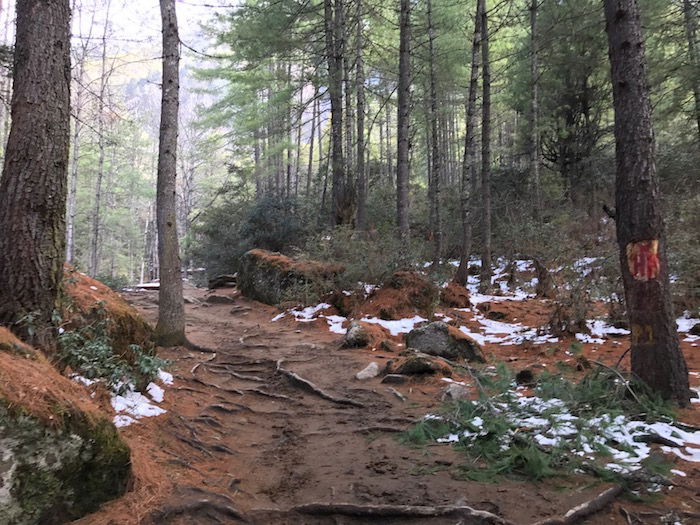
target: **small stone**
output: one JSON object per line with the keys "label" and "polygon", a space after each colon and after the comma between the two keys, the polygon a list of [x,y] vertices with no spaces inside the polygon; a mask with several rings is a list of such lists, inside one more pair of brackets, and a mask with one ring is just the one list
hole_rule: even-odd
{"label": "small stone", "polygon": [[366,368],[356,374],[356,379],[361,380],[365,380],[373,378],[379,375],[379,365],[375,362],[371,362]]}
{"label": "small stone", "polygon": [[385,351],[390,352],[397,352],[398,350],[397,345],[391,341],[389,340],[382,340],[380,344],[380,348]]}
{"label": "small stone", "polygon": [[456,400],[468,399],[470,393],[468,389],[464,386],[456,383],[451,383],[443,390],[442,399],[443,401],[447,400],[458,401]]}
{"label": "small stone", "polygon": [[347,331],[343,340],[343,346],[349,348],[357,348],[367,346],[370,341],[369,335],[364,327],[357,321],[352,321],[348,327]]}
{"label": "small stone", "polygon": [[206,302],[210,304],[231,304],[235,301],[230,297],[222,295],[211,295],[206,298]]}
{"label": "small stone", "polygon": [[382,380],[381,382],[387,384],[404,384],[409,380],[405,375],[397,374],[387,374]]}

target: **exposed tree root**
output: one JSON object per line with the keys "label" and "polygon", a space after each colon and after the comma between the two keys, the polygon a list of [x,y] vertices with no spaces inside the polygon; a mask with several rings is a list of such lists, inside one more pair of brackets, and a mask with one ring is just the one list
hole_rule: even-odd
{"label": "exposed tree root", "polygon": [[472,518],[471,523],[495,524],[502,525],[513,525],[513,523],[492,513],[475,509],[467,506],[458,505],[436,506],[386,505],[327,504],[321,503],[311,503],[293,507],[290,511],[313,515],[341,515],[359,517],[376,517],[393,518],[404,517],[408,518],[454,516]]}
{"label": "exposed tree root", "polygon": [[321,389],[311,382],[303,378],[297,374],[281,367],[283,360],[280,359],[277,363],[277,371],[285,376],[295,385],[326,400],[339,404],[348,405],[363,408],[365,408],[365,405],[359,402],[345,398],[339,398],[332,395]]}
{"label": "exposed tree root", "polygon": [[405,431],[405,428],[378,425],[376,426],[368,426],[345,430],[323,431],[316,431],[304,433],[303,436],[329,435],[338,434],[356,433],[367,434],[375,432],[396,433]]}
{"label": "exposed tree root", "polygon": [[165,506],[158,510],[151,513],[148,520],[152,523],[170,523],[172,519],[181,516],[189,516],[212,517],[212,515],[217,515],[236,520],[241,522],[248,523],[247,518],[233,506],[233,501],[229,498],[221,494],[210,493],[199,489],[195,490],[193,488],[187,496],[182,495],[178,495],[178,499],[182,500],[174,504]]}
{"label": "exposed tree root", "polygon": [[562,517],[550,518],[536,522],[532,525],[571,525],[586,517],[600,511],[610,504],[622,493],[623,489],[621,486],[614,486],[602,492],[594,498],[571,509]]}

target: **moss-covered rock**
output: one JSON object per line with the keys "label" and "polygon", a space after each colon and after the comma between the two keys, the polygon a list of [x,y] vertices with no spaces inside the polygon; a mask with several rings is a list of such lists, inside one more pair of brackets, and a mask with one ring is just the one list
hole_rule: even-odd
{"label": "moss-covered rock", "polygon": [[305,300],[304,295],[316,296],[326,292],[328,288],[332,288],[337,276],[345,270],[341,265],[312,261],[298,261],[283,255],[259,249],[249,250],[243,257],[238,274],[238,285],[242,294],[248,297],[270,305],[276,305],[289,300]]}
{"label": "moss-covered rock", "polygon": [[[0,350],[0,523],[10,525],[66,523],[94,511],[103,503],[125,493],[131,477],[130,452],[112,424],[91,402],[82,388],[59,374],[41,354],[20,342],[4,329],[0,329],[4,345]],[[29,356],[15,350],[24,347]]]}
{"label": "moss-covered rock", "polygon": [[103,503],[124,493],[130,477],[130,453],[125,444],[120,440],[115,428],[105,419],[91,419],[87,414],[75,413],[65,418],[61,426],[54,428],[37,418],[25,414],[20,410],[11,410],[0,400],[0,524],[64,523],[94,511]]}

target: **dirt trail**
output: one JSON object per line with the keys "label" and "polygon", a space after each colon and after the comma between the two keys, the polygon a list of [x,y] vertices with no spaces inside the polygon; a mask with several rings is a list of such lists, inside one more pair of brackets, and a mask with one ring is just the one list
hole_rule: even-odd
{"label": "dirt trail", "polygon": [[[104,510],[79,522],[85,524],[124,523],[127,519],[161,523],[236,523],[243,517],[252,523],[268,524],[405,523],[478,523],[454,517],[426,518],[352,518],[344,516],[310,516],[288,509],[307,503],[395,504],[428,506],[461,504],[488,511],[523,525],[550,516],[559,515],[603,490],[605,485],[577,487],[574,480],[539,483],[516,482],[478,483],[457,480],[461,458],[450,446],[437,446],[417,450],[396,442],[396,432],[439,405],[438,383],[417,382],[397,387],[408,399],[404,402],[376,379],[360,383],[353,375],[373,360],[381,365],[397,355],[388,353],[340,349],[337,336],[312,324],[269,321],[278,311],[244,298],[229,289],[230,304],[188,304],[188,334],[193,341],[216,352],[212,354],[173,349],[164,354],[173,361],[174,386],[168,388],[162,406],[168,410],[167,415],[144,420],[124,430],[127,439],[151,456],[163,482],[163,490],[139,508],[128,497],[106,506]],[[345,403],[331,401],[303,389],[277,370],[279,359],[283,369],[294,372]],[[157,312],[153,291],[126,296],[152,322]],[[627,523],[617,512],[597,515],[587,523]],[[193,292],[201,300],[205,292]]]}

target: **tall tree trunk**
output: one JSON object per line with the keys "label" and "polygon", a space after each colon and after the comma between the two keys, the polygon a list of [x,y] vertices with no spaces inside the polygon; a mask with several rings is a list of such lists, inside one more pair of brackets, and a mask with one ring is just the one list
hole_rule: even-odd
{"label": "tall tree trunk", "polygon": [[17,27],[14,60],[14,83],[11,109],[12,122],[6,151],[3,176],[0,182],[0,324],[7,326],[22,338],[49,351],[55,348],[56,329],[52,327],[52,315],[59,299],[65,256],[65,223],[67,170],[69,158],[70,124],[70,9],[68,0],[17,0]]}
{"label": "tall tree trunk", "polygon": [[326,52],[328,62],[329,84],[328,88],[331,105],[331,132],[332,154],[331,162],[332,170],[332,212],[334,223],[338,225],[349,223],[347,217],[345,161],[343,154],[343,112],[342,101],[343,83],[342,72],[344,31],[342,27],[342,0],[324,0]]}
{"label": "tall tree trunk", "polygon": [[255,197],[256,201],[260,201],[262,194],[261,167],[261,157],[260,136],[260,132],[258,127],[254,131],[254,173],[255,193]]}
{"label": "tall tree trunk", "polygon": [[698,134],[700,138],[700,59],[697,48],[697,34],[698,8],[692,4],[692,0],[683,0],[683,6],[686,34],[688,42],[688,47],[689,57],[692,68],[693,78],[691,79],[692,83],[695,106],[695,116],[698,129]]}
{"label": "tall tree trunk", "polygon": [[665,235],[655,162],[655,150],[644,43],[637,0],[604,0],[613,90],[617,168],[616,185],[616,225],[626,302],[632,335],[631,348],[632,372],[665,397],[673,400],[684,406],[688,404],[690,395],[687,367],[678,342],[675,318],[672,311]]}
{"label": "tall tree trunk", "polygon": [[160,268],[159,305],[159,314],[155,334],[155,339],[160,346],[186,345],[184,308],[181,267],[176,219],[176,177],[179,98],[179,40],[175,0],[160,0],[162,24],[163,63],[161,115],[159,140],[157,194],[158,251]]}
{"label": "tall tree trunk", "polygon": [[530,13],[531,47],[531,104],[530,149],[530,177],[534,192],[534,216],[537,221],[541,219],[542,209],[540,179],[539,132],[539,102],[538,98],[539,80],[539,69],[537,15],[539,0],[531,0]]}
{"label": "tall tree trunk", "polygon": [[466,112],[466,125],[464,151],[462,166],[460,189],[460,211],[462,227],[462,234],[460,252],[460,263],[454,278],[455,282],[463,286],[467,284],[469,259],[471,251],[472,237],[471,219],[475,195],[473,190],[476,179],[476,143],[475,139],[476,119],[476,104],[481,52],[481,29],[483,0],[477,0],[474,32],[472,46],[470,81]]}
{"label": "tall tree trunk", "polygon": [[66,244],[66,261],[72,264],[74,256],[74,233],[76,212],[77,194],[77,180],[78,178],[81,143],[83,98],[84,62],[87,58],[84,52],[77,67],[77,92],[74,107],[74,122],[72,155],[70,172],[68,196],[67,211],[66,215],[67,219]]}
{"label": "tall tree trunk", "polygon": [[441,158],[441,153],[438,140],[438,105],[436,83],[435,58],[434,39],[435,41],[432,10],[432,0],[427,0],[429,57],[430,109],[430,120],[432,159],[430,170],[432,202],[433,232],[434,249],[433,254],[433,267],[436,268],[440,261],[442,250],[442,238],[440,208],[440,182],[442,165]]}
{"label": "tall tree trunk", "polygon": [[400,39],[399,62],[397,129],[397,225],[400,238],[405,239],[409,237],[409,186],[410,120],[410,104],[411,66],[410,61],[411,29],[411,0],[400,0]]}
{"label": "tall tree trunk", "polygon": [[109,13],[111,1],[107,1],[102,39],[101,66],[100,88],[98,98],[98,148],[99,149],[97,179],[95,189],[95,202],[93,207],[91,241],[90,250],[90,259],[88,273],[94,278],[97,274],[99,269],[100,225],[102,197],[102,185],[104,176],[105,156],[105,118],[104,114],[105,106],[105,101],[108,83],[106,48],[107,44],[107,34],[109,23]]}
{"label": "tall tree trunk", "polygon": [[480,289],[485,292],[491,289],[492,263],[491,244],[491,138],[491,110],[489,46],[488,19],[486,0],[482,0],[482,58],[483,66],[482,73],[483,77],[482,126],[482,169],[481,173],[482,187],[482,247]]}
{"label": "tall tree trunk", "polygon": [[367,229],[366,207],[367,189],[367,176],[365,168],[365,102],[363,49],[362,12],[363,7],[362,0],[357,0],[356,57],[356,92],[357,106],[356,110],[357,114],[357,151],[356,155],[357,177],[357,207],[356,226],[358,230],[363,231]]}
{"label": "tall tree trunk", "polygon": [[306,189],[305,194],[307,198],[310,196],[311,188],[311,182],[313,169],[314,151],[316,127],[317,109],[319,104],[318,97],[318,87],[315,85],[314,92],[314,96],[312,104],[312,108],[311,127],[309,143],[309,152],[306,183]]}

